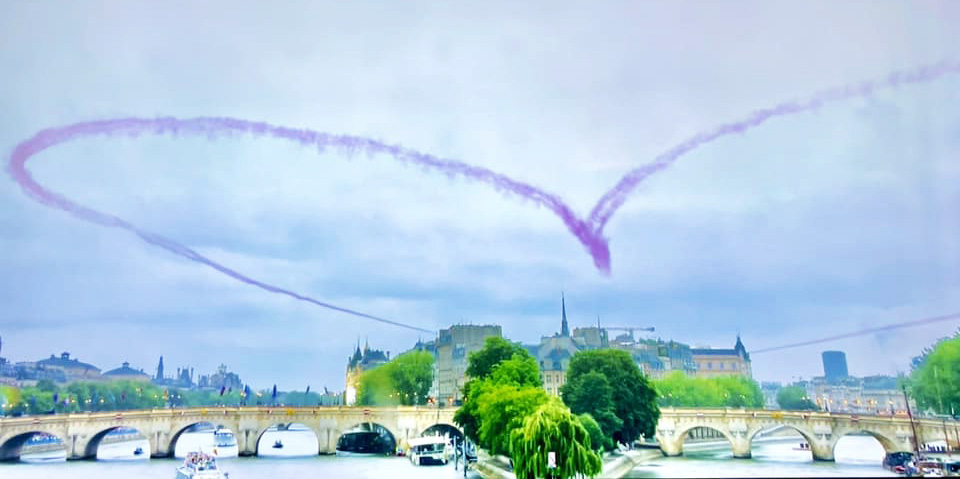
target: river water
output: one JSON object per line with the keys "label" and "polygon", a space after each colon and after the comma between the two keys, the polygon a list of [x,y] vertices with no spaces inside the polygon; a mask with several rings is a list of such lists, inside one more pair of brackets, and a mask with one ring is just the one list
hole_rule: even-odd
{"label": "river water", "polygon": [[840,439],[834,451],[836,462],[813,461],[810,451],[797,450],[803,439],[799,436],[789,436],[769,442],[753,442],[752,459],[734,459],[730,447],[724,444],[701,447],[686,444],[684,456],[658,458],[642,464],[629,473],[626,478],[676,477],[680,478],[697,477],[888,477],[897,475],[880,467],[886,452],[877,440],[868,436],[847,436]]}
{"label": "river water", "polygon": [[[883,477],[896,475],[880,467],[884,454],[882,446],[870,436],[846,436],[839,441],[835,450],[836,462],[813,462],[810,451],[796,450],[803,438],[788,436],[754,444],[752,459],[734,459],[729,446],[723,443],[707,444],[686,444],[683,457],[657,458],[640,465],[628,474],[626,478],[674,477]],[[260,457],[238,458],[220,458],[221,468],[230,473],[230,479],[258,479],[342,477],[359,479],[388,477],[397,479],[414,478],[433,479],[463,477],[463,472],[454,470],[452,463],[445,466],[414,466],[406,457],[356,457],[312,456],[318,448],[314,434],[295,431],[269,431],[260,439]],[[169,479],[175,476],[175,470],[182,462],[177,459],[153,459],[132,454],[137,446],[147,446],[145,441],[130,441],[102,446],[96,461],[65,461],[64,455],[36,457],[34,463],[0,463],[0,479]],[[188,449],[199,448],[209,451],[212,433],[185,433],[177,445],[178,455]],[[272,448],[278,439],[283,442],[283,448]],[[471,478],[480,477],[470,473]]]}

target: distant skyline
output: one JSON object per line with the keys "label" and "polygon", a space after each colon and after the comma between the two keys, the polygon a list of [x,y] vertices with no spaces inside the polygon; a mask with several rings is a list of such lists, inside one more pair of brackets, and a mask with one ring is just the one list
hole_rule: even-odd
{"label": "distant skyline", "polygon": [[[80,140],[44,151],[28,164],[33,177],[52,190],[161,234],[251,277],[351,309],[433,330],[461,322],[502,324],[504,337],[528,343],[560,329],[560,293],[565,291],[570,329],[594,324],[656,326],[658,336],[694,345],[731,348],[739,331],[748,350],[768,348],[877,326],[960,312],[960,135],[960,78],[954,74],[922,85],[907,85],[773,121],[704,146],[640,185],[603,230],[613,258],[611,276],[601,274],[581,243],[555,215],[520,198],[504,196],[486,186],[374,156],[352,156],[239,135],[215,139],[154,137]],[[194,3],[103,3],[97,14],[75,3],[12,4],[1,19],[0,144],[6,163],[14,146],[46,127],[110,118],[223,116],[377,139],[482,167],[557,194],[582,218],[622,176],[691,136],[775,104],[941,60],[960,61],[960,6],[954,2],[808,2],[792,5],[745,1],[733,3],[626,2],[453,5]],[[19,359],[65,352],[103,368],[126,361],[149,372],[162,354],[169,370],[185,364],[207,374],[223,362],[250,384],[341,389],[346,361],[358,339],[397,354],[427,336],[264,293],[145,243],[127,232],[92,225],[34,202],[5,174],[0,184],[0,327],[4,356]],[[755,355],[752,368],[758,380],[819,376],[821,350],[844,350],[851,375],[894,374],[930,343],[955,331],[958,322],[947,321]]]}

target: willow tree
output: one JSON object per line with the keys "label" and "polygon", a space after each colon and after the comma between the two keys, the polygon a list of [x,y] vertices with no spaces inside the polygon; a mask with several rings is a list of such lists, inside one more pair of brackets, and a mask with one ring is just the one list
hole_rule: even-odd
{"label": "willow tree", "polygon": [[[518,479],[555,478],[566,479],[581,475],[593,477],[601,473],[602,463],[600,455],[592,450],[589,432],[559,399],[552,398],[524,420],[522,428],[511,431],[510,436],[511,455],[514,465],[514,473]],[[553,455],[553,465],[549,462]]]}

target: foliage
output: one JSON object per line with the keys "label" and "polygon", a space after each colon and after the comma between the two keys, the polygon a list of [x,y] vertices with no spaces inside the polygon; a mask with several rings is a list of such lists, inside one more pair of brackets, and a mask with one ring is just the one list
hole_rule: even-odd
{"label": "foliage", "polygon": [[[576,389],[584,386],[580,377],[593,372],[601,373],[606,379],[612,390],[613,412],[623,423],[613,434],[613,439],[619,442],[629,443],[642,436],[653,437],[660,412],[657,403],[657,393],[628,353],[620,350],[605,349],[578,352],[571,359],[567,376],[567,383],[561,389],[565,402],[568,396],[579,398],[583,394],[589,394],[590,390],[580,391]],[[605,411],[580,410],[579,412],[589,412],[596,420]]]}
{"label": "foliage", "polygon": [[606,435],[605,435],[598,422],[588,413],[577,415],[577,418],[589,434],[591,447],[594,450],[600,451],[613,449],[613,444],[611,439]]}
{"label": "foliage", "polygon": [[924,360],[920,364],[911,374],[907,382],[911,395],[916,401],[921,410],[931,410],[939,414],[955,415],[960,412],[960,333],[951,338],[940,340],[925,356]]}
{"label": "foliage", "polygon": [[523,420],[536,411],[539,406],[547,402],[548,396],[543,388],[527,386],[520,387],[508,384],[492,384],[487,388],[477,389],[483,393],[474,399],[479,404],[478,413],[480,419],[477,444],[492,454],[510,455],[510,432],[523,426]]}
{"label": "foliage", "polygon": [[788,386],[780,389],[777,394],[777,401],[781,409],[788,410],[819,410],[818,406],[808,397],[805,389],[798,386]]}
{"label": "foliage", "polygon": [[590,420],[596,423],[605,436],[605,440],[598,442],[594,440],[594,445],[601,446],[606,450],[612,450],[614,444],[612,440],[613,434],[621,429],[623,421],[617,417],[613,397],[613,389],[606,377],[598,371],[592,371],[574,377],[562,387],[564,401],[574,414],[584,414],[590,416]]}
{"label": "foliage", "polygon": [[525,386],[542,387],[542,380],[540,376],[540,372],[535,359],[529,354],[525,355],[517,354],[509,359],[505,360],[494,366],[489,377],[490,381],[495,384],[508,384],[518,386]]}
{"label": "foliage", "polygon": [[[514,462],[514,471],[518,479],[532,479],[546,477],[565,479],[581,475],[593,477],[601,472],[602,464],[600,455],[591,449],[591,439],[587,430],[576,417],[557,398],[552,398],[539,407],[523,421],[523,427],[511,430],[510,439],[511,456]],[[556,468],[548,468],[549,452],[555,452]]]}
{"label": "foliage", "polygon": [[697,378],[688,376],[678,370],[653,383],[660,396],[659,405],[666,407],[738,407],[759,408],[764,406],[764,397],[760,387],[754,380],[741,376],[724,376],[712,378]]}
{"label": "foliage", "polygon": [[466,374],[471,378],[463,387],[464,404],[455,412],[454,420],[462,429],[468,438],[482,447],[486,447],[480,436],[482,421],[480,408],[485,396],[494,386],[499,384],[512,385],[516,387],[542,387],[542,382],[536,361],[525,348],[498,337],[487,337],[483,349],[469,353]]}
{"label": "foliage", "polygon": [[358,404],[365,405],[387,406],[392,405],[421,405],[426,404],[433,379],[433,358],[430,353],[423,351],[414,351],[398,356],[389,362],[362,373],[358,390]]}
{"label": "foliage", "polygon": [[516,354],[533,358],[526,349],[503,338],[498,336],[486,337],[483,348],[477,351],[471,352],[468,357],[468,367],[465,374],[472,379],[484,379],[492,374],[494,367],[502,362],[511,358]]}

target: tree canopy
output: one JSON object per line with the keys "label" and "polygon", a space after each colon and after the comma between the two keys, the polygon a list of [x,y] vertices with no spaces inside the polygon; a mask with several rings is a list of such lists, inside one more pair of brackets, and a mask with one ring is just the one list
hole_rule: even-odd
{"label": "tree canopy", "polygon": [[907,381],[911,395],[922,410],[930,410],[939,414],[954,415],[960,414],[960,331],[951,338],[942,339],[935,344],[933,348],[926,351]]}
{"label": "tree canopy", "polygon": [[613,398],[613,388],[605,376],[597,371],[591,371],[569,379],[562,389],[564,401],[574,414],[584,414],[597,424],[606,439],[598,443],[594,440],[594,444],[607,450],[611,450],[614,445],[612,439],[613,435],[622,428],[623,422],[617,415]]}
{"label": "tree canopy", "polygon": [[764,406],[764,397],[760,387],[754,380],[741,376],[723,376],[711,378],[697,378],[688,376],[679,371],[675,371],[658,380],[653,381],[655,387],[660,396],[659,405],[666,407],[738,407],[759,408]]}
{"label": "tree canopy", "polygon": [[[647,380],[628,352],[618,350],[605,349],[578,352],[571,359],[567,375],[567,382],[561,389],[564,400],[569,406],[574,400],[577,408],[576,413],[589,413],[602,425],[600,417],[609,409],[593,410],[588,409],[589,402],[582,398],[594,392],[585,388],[586,382],[581,377],[595,372],[603,375],[611,389],[611,399],[613,403],[613,412],[622,424],[612,435],[613,439],[619,442],[630,443],[641,436],[653,438],[660,413],[655,389]],[[593,407],[605,408],[607,403],[600,398]],[[595,385],[597,379],[590,379]]]}
{"label": "tree canopy", "polygon": [[484,379],[492,373],[495,366],[517,354],[524,356],[532,357],[526,349],[499,336],[492,336],[486,338],[482,349],[470,353],[468,357],[468,366],[466,370],[466,375],[473,379]]}
{"label": "tree canopy", "polygon": [[[556,398],[550,398],[524,419],[522,426],[511,431],[510,440],[515,475],[519,479],[531,479],[547,477],[566,479],[581,475],[593,477],[601,472],[602,462],[600,455],[591,449],[591,439],[587,430],[575,416]],[[548,462],[553,452],[554,467]]]}
{"label": "tree canopy", "polygon": [[412,351],[395,357],[392,361],[362,373],[358,390],[358,404],[365,405],[421,405],[426,404],[430,388],[433,381],[433,357],[430,353],[423,351]]}
{"label": "tree canopy", "polygon": [[788,410],[819,410],[819,407],[808,397],[805,389],[798,386],[788,386],[780,389],[777,394],[777,401],[781,409]]}

